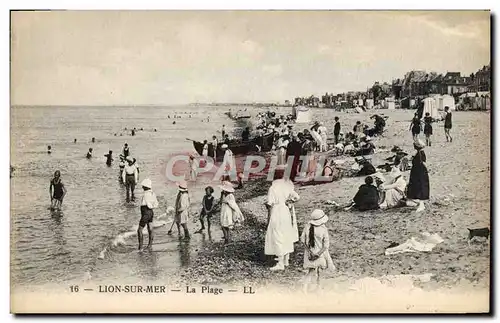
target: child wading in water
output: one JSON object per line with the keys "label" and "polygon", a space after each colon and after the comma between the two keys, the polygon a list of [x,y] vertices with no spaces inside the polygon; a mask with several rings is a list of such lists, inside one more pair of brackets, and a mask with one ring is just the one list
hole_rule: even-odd
{"label": "child wading in water", "polygon": [[112,155],[112,151],[110,149],[108,153],[109,154],[105,154],[104,157],[108,158],[106,160],[106,164],[107,166],[111,166],[111,165],[113,161]]}
{"label": "child wading in water", "polygon": [[49,190],[51,201],[51,205],[50,209],[53,210],[60,210],[64,197],[66,194],[66,189],[64,185],[61,180],[60,175],[61,175],[59,170],[58,170],[54,172],[54,177],[50,182]]}
{"label": "child wading in water", "polygon": [[143,243],[143,230],[145,226],[147,226],[148,236],[148,243],[147,248],[151,248],[153,240],[153,230],[152,223],[154,214],[153,209],[158,207],[158,203],[157,198],[155,194],[152,190],[152,183],[150,179],[145,179],[141,184],[144,191],[144,195],[143,195],[140,208],[141,212],[141,218],[139,222],[138,231],[137,230],[138,235],[139,251],[143,250],[142,249]]}
{"label": "child wading in water", "polygon": [[431,137],[433,133],[432,125],[433,119],[430,115],[430,113],[426,113],[424,119],[424,133],[426,140],[426,144],[427,146],[431,146]]}
{"label": "child wading in water", "polygon": [[206,195],[203,197],[202,204],[202,209],[200,215],[201,228],[197,231],[194,233],[202,233],[205,228],[204,221],[205,216],[207,220],[207,228],[210,233],[211,225],[211,219],[214,207],[214,198],[213,194],[214,190],[211,186],[209,186],[205,188]]}
{"label": "child wading in water", "polygon": [[308,269],[309,271],[306,277],[304,289],[307,291],[308,285],[315,274],[318,287],[320,282],[320,271],[326,269],[334,271],[335,267],[329,252],[329,235],[328,230],[325,224],[328,220],[328,216],[320,209],[315,209],[310,216],[310,220],[305,226],[301,237],[301,241],[305,246],[303,265],[304,269]]}

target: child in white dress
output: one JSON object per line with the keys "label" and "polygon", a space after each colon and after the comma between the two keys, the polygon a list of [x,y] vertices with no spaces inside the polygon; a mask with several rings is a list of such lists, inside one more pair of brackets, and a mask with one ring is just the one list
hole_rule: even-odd
{"label": "child in white dress", "polygon": [[327,223],[328,217],[321,209],[315,209],[310,216],[310,220],[305,226],[301,236],[301,241],[305,246],[303,265],[304,268],[309,270],[305,280],[305,289],[316,273],[316,282],[319,286],[320,278],[320,274],[321,270],[329,270],[333,271],[335,268],[334,264],[329,252],[329,236],[328,229],[325,224]]}

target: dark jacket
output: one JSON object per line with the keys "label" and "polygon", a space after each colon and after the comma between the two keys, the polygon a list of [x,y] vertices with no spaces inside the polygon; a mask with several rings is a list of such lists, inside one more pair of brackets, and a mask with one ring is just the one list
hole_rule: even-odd
{"label": "dark jacket", "polygon": [[372,185],[364,184],[360,186],[358,191],[353,199],[355,203],[355,208],[361,211],[378,209],[379,207],[378,203],[379,199],[379,193],[376,187]]}

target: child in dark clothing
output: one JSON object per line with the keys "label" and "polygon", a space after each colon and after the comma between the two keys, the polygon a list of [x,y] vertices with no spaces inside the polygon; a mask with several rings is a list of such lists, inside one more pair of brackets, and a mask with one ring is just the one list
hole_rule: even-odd
{"label": "child in dark clothing", "polygon": [[109,153],[104,155],[107,158],[106,163],[107,166],[111,166],[113,160],[112,156],[112,152],[110,149]]}
{"label": "child in dark clothing", "polygon": [[430,115],[430,113],[426,113],[424,119],[424,133],[426,140],[426,144],[427,146],[431,146],[431,137],[433,132],[432,125],[433,119]]}
{"label": "child in dark clothing", "polygon": [[207,222],[208,232],[210,232],[211,224],[211,222],[210,222],[214,208],[214,198],[212,194],[213,194],[214,190],[211,186],[209,186],[205,188],[206,195],[203,197],[202,204],[202,209],[200,215],[201,228],[197,231],[194,233],[202,233],[205,228],[204,221],[205,216],[207,218]]}

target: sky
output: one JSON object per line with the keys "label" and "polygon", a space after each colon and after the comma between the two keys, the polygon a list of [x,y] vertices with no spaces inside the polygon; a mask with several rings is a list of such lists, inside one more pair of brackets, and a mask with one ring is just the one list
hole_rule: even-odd
{"label": "sky", "polygon": [[376,81],[391,81],[414,69],[439,72],[456,71],[469,75],[490,62],[490,13],[486,11],[355,11],[86,11],[50,11],[44,12],[11,12],[11,105],[162,105],[215,102],[281,102],[294,97],[365,90]]}

